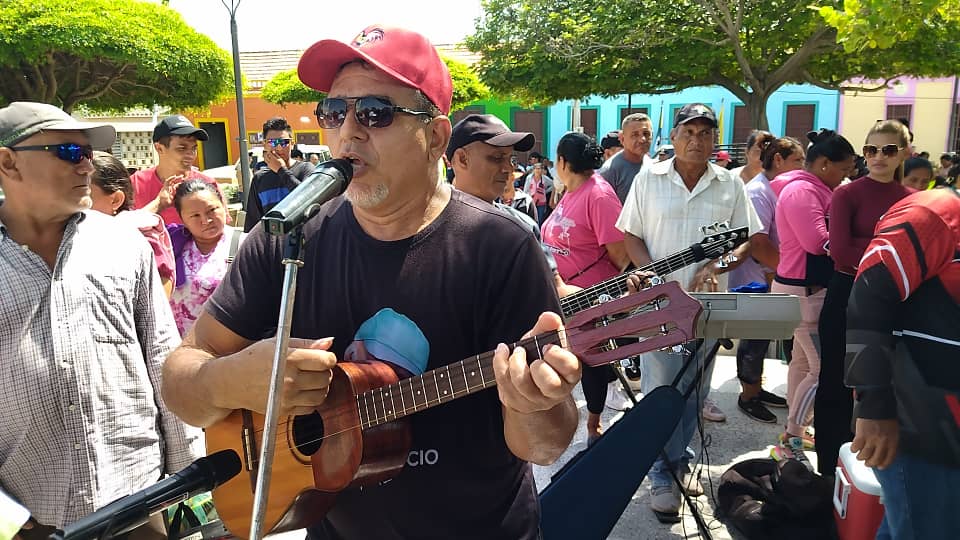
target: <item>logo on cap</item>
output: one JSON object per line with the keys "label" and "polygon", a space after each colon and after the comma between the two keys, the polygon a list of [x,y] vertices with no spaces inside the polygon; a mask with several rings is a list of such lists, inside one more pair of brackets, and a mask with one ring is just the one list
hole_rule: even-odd
{"label": "logo on cap", "polygon": [[701,115],[707,114],[710,111],[704,105],[698,104],[692,107],[693,110],[696,114]]}
{"label": "logo on cap", "polygon": [[367,31],[363,31],[354,39],[353,44],[355,47],[359,47],[369,43],[383,40],[384,37],[383,30],[378,28]]}
{"label": "logo on cap", "polygon": [[184,126],[192,126],[192,125],[186,117],[182,116],[178,116],[177,119],[177,125]]}

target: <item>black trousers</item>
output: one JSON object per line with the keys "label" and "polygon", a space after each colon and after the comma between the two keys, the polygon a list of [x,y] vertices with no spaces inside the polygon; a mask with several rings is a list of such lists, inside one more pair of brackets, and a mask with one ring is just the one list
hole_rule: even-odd
{"label": "black trousers", "polygon": [[590,413],[599,414],[603,412],[607,395],[608,383],[616,379],[616,376],[611,365],[604,365],[602,366],[592,367],[584,366],[582,373],[581,384],[587,405],[587,409]]}
{"label": "black trousers", "polygon": [[821,367],[815,401],[814,427],[816,431],[816,451],[818,459],[818,469],[820,473],[833,475],[837,463],[840,445],[853,440],[853,434],[851,428],[853,405],[853,391],[844,385],[844,364],[846,344],[846,311],[849,297],[855,277],[835,271],[828,287],[818,324],[821,346]]}
{"label": "black trousers", "polygon": [[736,353],[737,365],[737,375],[739,380],[746,384],[760,384],[763,373],[763,363],[769,346],[770,340],[748,340],[744,339],[739,341]]}

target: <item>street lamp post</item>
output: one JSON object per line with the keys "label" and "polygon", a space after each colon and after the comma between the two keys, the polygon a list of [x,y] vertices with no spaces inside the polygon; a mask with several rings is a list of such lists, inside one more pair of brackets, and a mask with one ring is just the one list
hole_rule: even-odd
{"label": "street lamp post", "polygon": [[239,134],[238,139],[240,155],[242,199],[245,207],[250,190],[251,174],[249,163],[244,110],[242,81],[240,67],[236,13],[241,0],[226,0],[220,0],[230,13],[230,21],[234,75]]}

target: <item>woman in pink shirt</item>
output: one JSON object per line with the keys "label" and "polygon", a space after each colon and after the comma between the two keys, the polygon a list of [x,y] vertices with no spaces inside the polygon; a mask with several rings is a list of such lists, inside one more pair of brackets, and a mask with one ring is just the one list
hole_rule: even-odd
{"label": "woman in pink shirt", "polygon": [[792,357],[788,370],[787,402],[789,407],[786,430],[772,452],[774,459],[797,459],[809,467],[810,463],[803,454],[805,429],[810,425],[820,369],[818,319],[834,266],[825,247],[829,239],[827,224],[832,194],[849,173],[854,164],[855,152],[850,142],[833,131],[823,129],[807,134],[811,144],[807,151],[804,168],[780,175],[778,179],[784,181],[776,206],[775,221],[780,243],[780,257],[771,291],[799,296],[802,320],[794,334]]}
{"label": "woman in pink shirt", "polygon": [[869,175],[839,187],[833,193],[830,210],[829,250],[835,269],[828,286],[819,321],[819,330],[821,349],[821,368],[815,402],[815,411],[828,413],[815,415],[814,422],[817,438],[818,469],[822,474],[833,473],[841,444],[854,440],[851,428],[853,401],[852,391],[843,384],[845,351],[846,313],[848,300],[860,260],[873,237],[876,224],[892,205],[914,191],[902,185],[904,160],[909,157],[909,130],[896,119],[876,123],[868,132],[863,150],[869,170]]}
{"label": "woman in pink shirt", "polygon": [[[558,144],[556,170],[566,189],[566,193],[542,226],[542,241],[552,251],[557,263],[558,272],[566,283],[582,287],[587,287],[620,274],[630,261],[623,243],[623,233],[616,228],[615,224],[622,207],[614,189],[594,170],[602,165],[603,151],[593,139],[581,133],[568,133],[561,138]],[[600,417],[604,407],[611,367],[603,366],[596,368],[584,367],[581,383],[589,412],[587,424],[588,443],[592,444],[601,434]]]}

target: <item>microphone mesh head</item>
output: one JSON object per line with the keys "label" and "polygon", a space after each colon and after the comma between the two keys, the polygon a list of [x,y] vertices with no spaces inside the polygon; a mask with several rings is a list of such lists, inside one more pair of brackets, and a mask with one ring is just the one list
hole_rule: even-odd
{"label": "microphone mesh head", "polygon": [[242,466],[240,458],[234,450],[229,449],[225,449],[206,457],[208,470],[212,473],[210,475],[213,481],[213,487],[219,486],[240,473]]}

